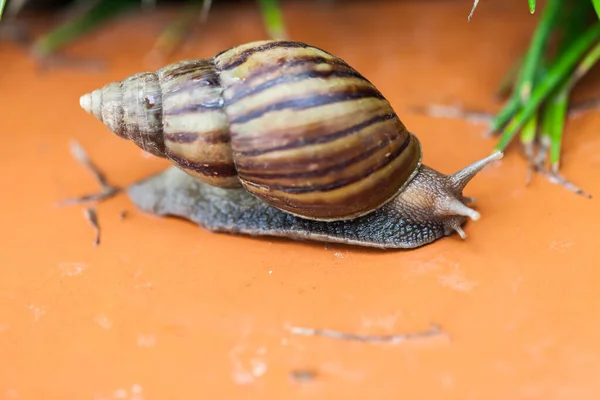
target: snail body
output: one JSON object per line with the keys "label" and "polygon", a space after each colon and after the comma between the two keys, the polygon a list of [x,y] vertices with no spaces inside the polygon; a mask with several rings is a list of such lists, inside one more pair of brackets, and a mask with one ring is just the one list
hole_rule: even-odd
{"label": "snail body", "polygon": [[168,159],[198,185],[209,185],[231,201],[231,193],[242,191],[264,204],[260,207],[270,207],[315,227],[330,224],[351,226],[358,220],[382,209],[392,210],[401,218],[418,226],[438,224],[442,233],[405,243],[406,247],[423,244],[456,231],[464,237],[461,226],[467,218],[478,219],[480,214],[467,206],[469,199],[462,195],[463,188],[476,173],[493,160],[501,158],[502,153],[496,153],[448,177],[422,165],[422,150],[417,137],[407,130],[383,95],[365,78],[341,59],[325,51],[303,43],[284,41],[259,41],[230,48],[209,59],[186,60],[169,65],[154,72],[135,74],[119,82],[113,82],[81,98],[80,105],[105,124],[111,131],[156,156]]}

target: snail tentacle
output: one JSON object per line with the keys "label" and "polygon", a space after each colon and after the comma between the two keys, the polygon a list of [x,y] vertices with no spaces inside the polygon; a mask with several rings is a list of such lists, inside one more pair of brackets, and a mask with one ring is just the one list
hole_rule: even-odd
{"label": "snail tentacle", "polygon": [[489,156],[473,163],[451,175],[445,175],[424,165],[419,168],[415,176],[403,191],[390,204],[397,212],[423,224],[435,222],[442,225],[446,235],[456,232],[464,239],[466,235],[461,227],[468,219],[477,220],[481,217],[478,212],[467,206],[467,203],[473,203],[476,199],[463,196],[463,189],[470,180],[487,165],[503,157],[503,152],[497,152]]}

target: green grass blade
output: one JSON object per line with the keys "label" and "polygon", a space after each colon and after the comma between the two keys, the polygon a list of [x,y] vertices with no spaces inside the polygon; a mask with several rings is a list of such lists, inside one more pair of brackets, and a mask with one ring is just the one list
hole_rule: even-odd
{"label": "green grass blade", "polygon": [[490,124],[489,132],[495,132],[499,130],[510,120],[520,107],[520,100],[518,96],[513,95],[507,102],[496,116],[492,120]]}
{"label": "green grass blade", "polygon": [[527,148],[528,146],[532,145],[536,135],[538,123],[537,113],[534,113],[525,123],[521,131],[521,141],[523,145]]}
{"label": "green grass blade", "polygon": [[538,116],[535,112],[530,119],[525,123],[521,132],[521,139],[522,147],[528,162],[528,171],[526,180],[528,183],[531,179],[531,173],[534,168],[534,140],[537,133],[538,127]]}
{"label": "green grass blade", "polygon": [[556,24],[561,10],[565,0],[549,0],[545,8],[538,26],[535,31],[528,51],[525,57],[518,87],[518,93],[523,103],[529,100],[533,88],[535,75],[545,50],[551,33]]}
{"label": "green grass blade", "polygon": [[552,124],[550,128],[550,160],[551,168],[554,173],[558,172],[560,161],[560,156],[564,126],[568,105],[569,96],[571,91],[576,84],[597,62],[600,57],[600,41],[593,46],[593,47],[583,58],[578,64],[570,78],[560,89],[554,97],[549,103],[552,107]]}
{"label": "green grass blade", "polygon": [[536,0],[528,0],[529,10],[531,14],[534,14],[536,7]]}
{"label": "green grass blade", "polygon": [[596,13],[600,19],[600,0],[592,0],[592,3],[596,12]]}
{"label": "green grass blade", "polygon": [[3,12],[5,7],[6,1],[7,0],[0,0],[0,21],[2,18]]}
{"label": "green grass blade", "polygon": [[199,14],[203,22],[207,17],[208,13],[207,3],[210,8],[210,1],[194,0],[188,0],[171,22],[167,25],[159,35],[149,53],[149,59],[156,61],[161,60],[165,57],[170,55],[185,39],[191,30]]}
{"label": "green grass blade", "polygon": [[577,81],[583,77],[598,61],[600,58],[600,41],[594,45],[594,46],[586,55],[577,67],[572,77],[570,84],[571,87],[575,85]]}
{"label": "green grass blade", "polygon": [[61,47],[74,40],[86,32],[89,31],[103,22],[139,4],[139,0],[104,0],[88,11],[79,17],[68,20],[67,22],[43,36],[34,43],[32,51],[35,55],[43,57],[52,53]]}
{"label": "green grass blade", "polygon": [[542,120],[540,136],[540,145],[538,154],[536,158],[536,165],[541,166],[547,158],[550,151],[552,151],[550,163],[555,174],[558,172],[560,161],[560,150],[562,143],[563,132],[568,105],[568,97],[571,91],[576,84],[596,63],[600,57],[600,42],[598,42],[581,60],[568,80],[549,96],[542,113]]}
{"label": "green grass blade", "polygon": [[549,0],[543,12],[539,23],[535,31],[528,50],[526,54],[515,86],[515,90],[509,100],[500,112],[495,116],[490,125],[490,131],[495,132],[499,130],[512,118],[519,108],[519,106],[529,99],[534,83],[534,78],[551,33],[557,22],[560,12],[565,0]]}
{"label": "green grass blade", "polygon": [[554,97],[551,101],[552,107],[550,130],[550,163],[551,167],[554,172],[558,171],[560,156],[562,140],[568,103],[569,91],[568,85],[564,85]]}
{"label": "green grass blade", "polygon": [[502,78],[496,90],[495,95],[498,99],[499,98],[506,96],[514,89],[518,75],[522,65],[523,61],[523,55],[516,60],[514,62],[509,69]]}
{"label": "green grass blade", "polygon": [[600,39],[600,22],[589,28],[589,29],[575,41],[569,45],[565,52],[561,53],[553,64],[549,68],[544,80],[534,89],[530,101],[526,103],[507,127],[503,133],[495,150],[504,150],[516,133],[538,108],[541,103],[560,83],[565,81],[577,63],[593,44]]}
{"label": "green grass blade", "polygon": [[267,28],[269,35],[272,39],[285,39],[287,35],[285,31],[282,13],[279,5],[278,0],[259,0],[259,4],[261,9],[262,16]]}
{"label": "green grass blade", "polygon": [[553,107],[554,103],[551,99],[542,110],[542,117],[539,142],[540,142],[538,156],[537,154],[536,164],[541,167],[545,161],[547,156],[548,149],[550,148],[551,143],[552,123],[553,125],[554,114]]}

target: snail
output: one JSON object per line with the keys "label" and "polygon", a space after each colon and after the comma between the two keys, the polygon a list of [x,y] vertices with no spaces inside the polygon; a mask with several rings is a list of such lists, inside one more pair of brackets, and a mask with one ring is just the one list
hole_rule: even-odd
{"label": "snail", "polygon": [[134,74],[119,82],[114,82],[80,97],[80,107],[93,115],[115,134],[131,141],[150,154],[170,160],[174,166],[159,175],[132,187],[128,193],[141,208],[162,215],[178,215],[194,221],[210,231],[317,240],[383,248],[415,248],[455,233],[466,239],[462,226],[468,219],[477,220],[481,215],[469,206],[475,199],[463,196],[463,188],[485,166],[503,157],[499,151],[448,176],[422,164],[422,150],[418,138],[405,127],[388,101],[374,85],[340,58],[321,49],[301,42],[264,40],[229,48],[208,59],[195,59],[176,62],[156,71]]}

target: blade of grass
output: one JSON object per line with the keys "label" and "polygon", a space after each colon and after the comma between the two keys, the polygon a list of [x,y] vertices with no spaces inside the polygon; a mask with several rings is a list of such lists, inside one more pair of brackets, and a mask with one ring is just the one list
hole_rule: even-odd
{"label": "blade of grass", "polygon": [[600,0],[592,0],[592,3],[596,12],[596,13],[600,19]]}
{"label": "blade of grass", "polygon": [[549,38],[559,16],[564,0],[549,0],[545,8],[531,41],[520,72],[515,89],[510,99],[505,106],[492,121],[490,128],[490,132],[496,132],[504,126],[517,111],[520,106],[529,100],[533,88],[535,75]]}
{"label": "blade of grass", "polygon": [[148,53],[147,58],[154,62],[162,61],[165,57],[170,55],[183,41],[192,28],[195,21],[199,14],[204,19],[205,9],[205,4],[211,2],[199,0],[188,0],[176,17],[170,22],[157,38],[152,48]]}
{"label": "blade of grass", "polygon": [[502,78],[501,81],[496,90],[495,95],[496,98],[501,98],[508,95],[511,91],[515,89],[515,85],[523,62],[523,56],[521,56],[513,63],[509,69]]}
{"label": "blade of grass", "polygon": [[576,84],[597,62],[600,58],[600,43],[597,43],[586,55],[578,65],[568,81],[564,84],[555,92],[549,95],[548,100],[542,112],[542,124],[540,136],[540,144],[535,164],[540,169],[547,158],[551,146],[555,149],[554,157],[549,162],[558,166],[560,162],[560,151],[557,155],[556,150],[560,149],[560,143],[553,143],[554,139],[562,141],[562,134],[553,133],[553,129],[557,127],[564,127],[564,122],[558,124],[554,121],[561,120],[554,115],[568,112],[568,109],[563,111],[556,109],[562,106],[560,97],[567,97]]}
{"label": "blade of grass", "polygon": [[287,36],[285,31],[283,19],[281,11],[279,4],[277,0],[259,0],[259,4],[261,9],[261,13],[264,21],[266,25],[269,35],[273,39],[285,39]]}
{"label": "blade of grass", "polygon": [[141,0],[141,5],[143,10],[151,10],[156,9],[156,6],[157,0]]}
{"label": "blade of grass", "polygon": [[4,8],[6,4],[6,0],[0,0],[0,21],[1,21],[4,10]]}
{"label": "blade of grass", "polygon": [[[572,80],[569,80],[561,85],[557,91],[551,95],[545,108],[544,134],[541,141],[540,151],[535,169],[552,183],[557,184],[570,191],[590,199],[591,195],[559,174],[559,168],[561,148],[562,141],[568,106],[568,102]],[[545,169],[543,165],[548,153],[550,153],[550,166],[549,170]]]}
{"label": "blade of grass", "polygon": [[[554,113],[553,108],[554,102],[550,100],[545,106],[542,110],[542,120],[540,130],[539,146],[535,161],[535,168],[538,170],[542,169],[545,161],[547,157],[551,143],[551,133]],[[550,97],[554,97],[554,94],[551,94]]]}
{"label": "blade of grass", "polygon": [[[558,135],[552,130],[557,128],[552,122],[555,115],[560,112],[559,106],[554,101],[557,97],[556,91],[548,96],[549,100],[544,104],[544,108],[539,111],[542,113],[541,135],[544,137],[539,142],[537,158],[534,160],[534,146],[535,137],[537,132],[533,131],[530,120],[524,124],[521,134],[521,141],[528,163],[528,168],[527,183],[529,183],[532,171],[538,169],[538,165],[545,162],[549,149],[552,144],[552,137],[558,137],[562,138],[562,133]],[[565,51],[567,46],[583,33],[588,25],[586,20],[589,13],[589,8],[574,5],[573,3],[566,3],[561,13],[553,33],[559,38],[554,51],[558,55]],[[536,77],[537,82],[542,81],[547,71],[548,65],[552,63],[551,55],[546,52],[543,59],[540,62]],[[533,118],[538,118],[538,113],[533,113]],[[566,114],[566,109],[562,111]]]}
{"label": "blade of grass", "polygon": [[533,169],[534,169],[534,163],[533,159],[534,155],[534,141],[538,128],[538,117],[537,113],[534,113],[529,120],[525,123],[521,132],[521,141],[524,152],[528,162],[526,181],[527,185],[530,182]]}
{"label": "blade of grass", "polygon": [[[521,131],[521,138],[520,136],[521,145],[527,160],[527,165],[526,184],[530,183],[533,171],[535,170],[535,162],[534,158],[535,154],[535,140],[540,127],[539,112],[534,112],[532,116],[525,122]],[[541,61],[540,59],[538,68],[536,71],[535,82],[543,81],[546,73],[547,73],[547,61],[545,57]]]}
{"label": "blade of grass", "polygon": [[562,82],[566,79],[581,58],[596,41],[600,40],[600,23],[596,23],[569,45],[566,51],[557,56],[556,60],[549,68],[544,80],[540,82],[533,92],[530,100],[517,113],[512,121],[506,128],[502,134],[499,142],[495,148],[495,151],[504,150],[516,133],[537,109],[543,100]]}
{"label": "blade of grass", "polygon": [[205,23],[207,21],[210,9],[211,9],[212,4],[212,0],[203,0],[203,4],[202,9],[200,15],[200,21],[201,23]]}
{"label": "blade of grass", "polygon": [[547,4],[537,28],[534,33],[529,49],[525,56],[525,60],[521,72],[520,80],[518,86],[518,93],[523,103],[529,100],[534,83],[535,76],[543,54],[547,46],[548,40],[556,23],[563,4],[565,0],[550,0]]}
{"label": "blade of grass", "polygon": [[552,107],[551,108],[552,111],[549,117],[551,118],[550,129],[550,161],[551,169],[554,173],[558,172],[562,138],[565,124],[565,120],[568,102],[569,92],[569,85],[565,84],[551,100]]}
{"label": "blade of grass", "polygon": [[[554,174],[558,173],[558,168],[560,161],[560,150],[564,133],[565,121],[567,115],[569,98],[572,89],[576,83],[591,66],[588,61],[600,47],[596,45],[585,55],[566,82],[558,87],[555,93],[551,94],[547,103],[549,108],[549,125],[547,142],[549,146],[550,164],[552,170]],[[588,24],[591,7],[580,6],[581,4],[569,3],[570,8],[565,8],[565,14],[561,19],[560,26],[557,30],[561,32],[557,49],[558,54],[567,51],[569,44],[576,40],[585,30]]]}
{"label": "blade of grass", "polygon": [[517,93],[516,88],[513,94],[508,100],[500,111],[492,120],[488,129],[487,135],[491,135],[499,131],[514,115],[519,109],[520,105],[520,101],[519,97],[514,94]]}
{"label": "blade of grass", "polygon": [[594,46],[586,55],[579,64],[576,68],[574,73],[572,77],[570,84],[571,89],[600,59],[600,41],[594,45]]}
{"label": "blade of grass", "polygon": [[560,159],[560,152],[563,132],[568,105],[568,99],[571,92],[576,84],[597,62],[600,58],[600,41],[594,45],[594,46],[582,59],[575,69],[569,80],[562,86],[553,100],[554,108],[554,114],[550,137],[551,141],[550,152],[550,161],[552,172],[557,173],[559,169]]}
{"label": "blade of grass", "polygon": [[534,14],[536,7],[536,0],[528,0],[529,10],[531,14]]}
{"label": "blade of grass", "polygon": [[97,26],[101,23],[133,7],[134,5],[139,4],[139,0],[104,0],[88,11],[77,18],[68,21],[62,25],[43,36],[34,43],[32,49],[33,54],[38,57],[46,57],[54,52]]}

